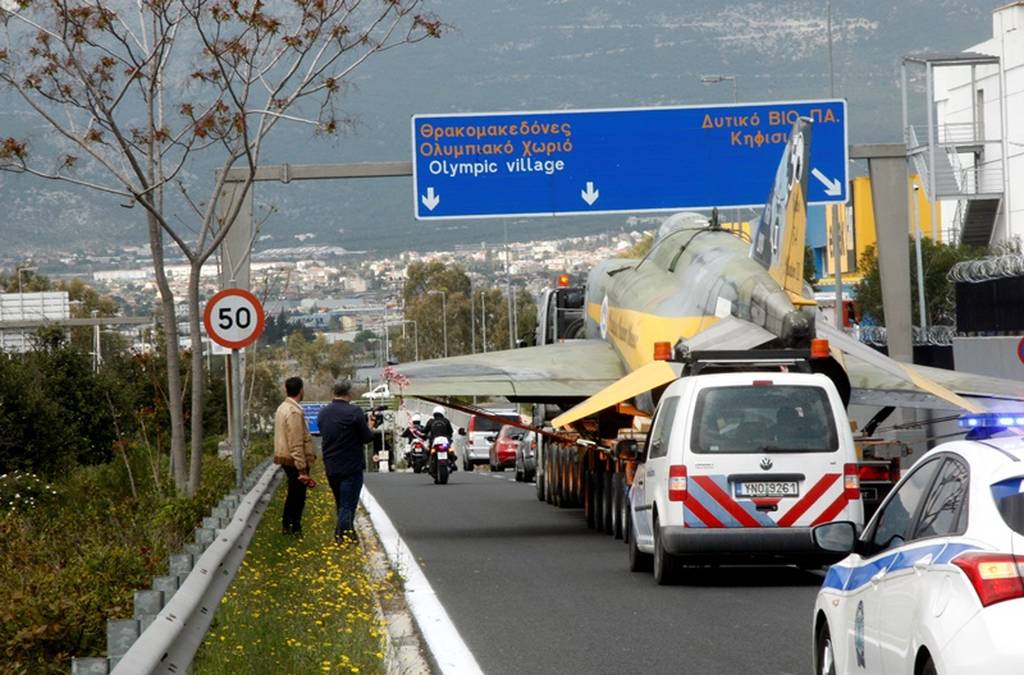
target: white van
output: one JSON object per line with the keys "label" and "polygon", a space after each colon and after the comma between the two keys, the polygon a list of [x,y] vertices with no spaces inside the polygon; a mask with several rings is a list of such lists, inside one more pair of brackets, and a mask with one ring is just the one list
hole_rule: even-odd
{"label": "white van", "polygon": [[630,492],[630,568],[636,571],[653,566],[657,583],[669,583],[677,577],[682,563],[781,562],[815,566],[827,562],[811,540],[810,527],[837,519],[863,523],[855,447],[843,404],[833,383],[825,375],[787,372],[734,372],[684,377],[669,385],[663,393]]}

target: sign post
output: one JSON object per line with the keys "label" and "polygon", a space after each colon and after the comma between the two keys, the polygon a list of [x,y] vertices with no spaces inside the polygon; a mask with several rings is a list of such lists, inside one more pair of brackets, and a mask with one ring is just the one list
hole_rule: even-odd
{"label": "sign post", "polygon": [[811,119],[813,126],[808,203],[846,203],[848,196],[847,108],[844,99],[646,108],[426,115],[412,117],[414,212],[417,219],[437,219],[569,215],[696,209],[719,207],[759,207],[764,204],[793,124],[800,116]]}
{"label": "sign post", "polygon": [[236,288],[228,288],[217,293],[207,302],[204,313],[204,323],[208,336],[215,342],[223,347],[231,349],[231,394],[232,412],[235,423],[232,428],[232,441],[236,478],[236,487],[241,487],[243,482],[242,441],[241,425],[242,411],[242,382],[240,350],[254,343],[263,331],[265,324],[265,315],[260,301],[249,291]]}

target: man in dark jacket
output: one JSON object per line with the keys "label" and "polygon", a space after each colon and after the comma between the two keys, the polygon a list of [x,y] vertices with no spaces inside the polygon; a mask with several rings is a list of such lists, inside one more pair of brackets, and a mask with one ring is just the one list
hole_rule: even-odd
{"label": "man in dark jacket", "polygon": [[366,467],[364,447],[373,437],[372,427],[362,409],[351,403],[351,381],[341,380],[334,385],[332,402],[319,411],[317,420],[322,438],[322,452],[325,471],[336,502],[337,512],[337,522],[335,537],[338,542],[355,540],[354,517],[363,483],[363,473]]}

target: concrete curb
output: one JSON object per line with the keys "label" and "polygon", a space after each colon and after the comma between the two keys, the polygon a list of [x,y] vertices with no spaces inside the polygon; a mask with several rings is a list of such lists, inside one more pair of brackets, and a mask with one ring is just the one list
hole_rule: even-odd
{"label": "concrete curb", "polygon": [[482,674],[481,668],[451,620],[406,543],[402,539],[387,515],[368,489],[364,486],[361,499],[391,565],[405,582],[404,591],[406,603],[439,671],[444,674],[465,675]]}
{"label": "concrete curb", "polygon": [[[386,609],[379,595],[375,600],[377,615],[387,627],[384,638],[385,646],[385,667],[387,675],[416,675],[435,671],[428,660],[421,636],[417,630],[411,613],[403,600],[398,607],[393,606],[398,603],[391,602]],[[392,568],[370,520],[361,508],[356,514],[356,527],[359,533],[361,545],[367,558],[369,575],[376,581],[384,580]]]}

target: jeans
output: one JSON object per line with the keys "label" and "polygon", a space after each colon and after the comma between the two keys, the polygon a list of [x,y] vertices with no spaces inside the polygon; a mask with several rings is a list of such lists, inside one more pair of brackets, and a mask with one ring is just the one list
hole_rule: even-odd
{"label": "jeans", "polygon": [[337,509],[337,524],[335,532],[336,538],[351,535],[354,531],[354,519],[363,483],[363,475],[362,471],[352,473],[328,475],[328,481],[334,496]]}
{"label": "jeans", "polygon": [[299,481],[299,471],[293,466],[282,466],[288,481],[287,495],[285,501],[282,520],[282,529],[286,532],[301,532],[301,520],[306,498],[307,486]]}

